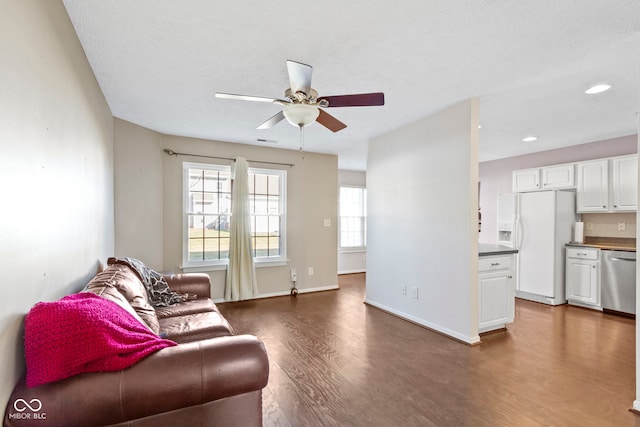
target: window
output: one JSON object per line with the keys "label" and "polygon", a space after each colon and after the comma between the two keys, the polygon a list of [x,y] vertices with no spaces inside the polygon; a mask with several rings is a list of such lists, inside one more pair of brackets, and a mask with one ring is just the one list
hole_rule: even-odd
{"label": "window", "polygon": [[353,249],[366,247],[366,189],[362,187],[340,187],[340,247]]}
{"label": "window", "polygon": [[[191,163],[184,163],[183,168],[184,226],[183,267],[204,267],[227,266],[229,257],[230,225],[232,214],[232,190],[231,167],[227,166]],[[252,245],[256,264],[265,263],[277,263],[286,261],[286,253],[285,236],[286,171],[266,169],[249,168],[249,195]]]}

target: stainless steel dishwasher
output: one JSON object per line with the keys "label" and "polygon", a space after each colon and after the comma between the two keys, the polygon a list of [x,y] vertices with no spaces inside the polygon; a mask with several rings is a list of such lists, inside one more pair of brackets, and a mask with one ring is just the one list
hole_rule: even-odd
{"label": "stainless steel dishwasher", "polygon": [[636,253],[632,252],[609,250],[602,250],[601,300],[603,309],[634,315],[636,311]]}

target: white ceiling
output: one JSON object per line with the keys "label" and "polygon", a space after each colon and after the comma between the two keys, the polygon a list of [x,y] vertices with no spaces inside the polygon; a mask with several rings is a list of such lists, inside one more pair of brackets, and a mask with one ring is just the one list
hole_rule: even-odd
{"label": "white ceiling", "polygon": [[[640,68],[640,0],[571,0],[501,1],[401,0],[397,1],[331,0],[308,2],[297,0],[246,1],[182,0],[62,0],[114,116],[166,134],[292,149],[300,148],[300,132],[285,121],[266,131],[255,127],[280,110],[278,105],[213,98],[216,91],[276,98],[283,98],[288,82],[285,60],[290,59],[314,66],[312,87],[324,96],[381,91],[385,93],[386,106],[334,108],[327,111],[349,126],[336,134],[317,124],[304,128],[304,150],[338,154],[340,169],[365,170],[368,140],[473,96],[480,98],[480,161],[484,161],[637,133]],[[606,81],[614,87],[606,93],[588,96],[583,93],[590,85]],[[521,142],[528,134],[540,137],[534,144]],[[260,143],[259,138],[278,142]]]}

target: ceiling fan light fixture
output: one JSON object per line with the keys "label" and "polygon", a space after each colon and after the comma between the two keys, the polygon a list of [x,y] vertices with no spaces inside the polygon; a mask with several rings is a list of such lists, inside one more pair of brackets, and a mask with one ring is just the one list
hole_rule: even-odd
{"label": "ceiling fan light fixture", "polygon": [[294,126],[299,127],[306,126],[314,122],[317,118],[319,114],[319,109],[313,105],[303,104],[293,104],[287,106],[283,109],[283,113],[288,122]]}
{"label": "ceiling fan light fixture", "polygon": [[585,91],[585,94],[596,94],[604,92],[610,89],[612,85],[606,84],[599,84],[591,87]]}

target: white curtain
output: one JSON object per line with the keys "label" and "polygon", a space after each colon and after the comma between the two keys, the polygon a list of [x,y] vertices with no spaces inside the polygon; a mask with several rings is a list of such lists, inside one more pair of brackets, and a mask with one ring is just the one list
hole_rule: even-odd
{"label": "white curtain", "polygon": [[232,191],[232,213],[230,227],[229,263],[226,277],[225,300],[230,301],[244,300],[256,296],[258,292],[252,248],[249,200],[248,169],[247,159],[238,156],[232,169],[233,186]]}

